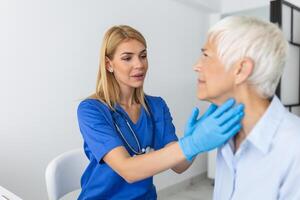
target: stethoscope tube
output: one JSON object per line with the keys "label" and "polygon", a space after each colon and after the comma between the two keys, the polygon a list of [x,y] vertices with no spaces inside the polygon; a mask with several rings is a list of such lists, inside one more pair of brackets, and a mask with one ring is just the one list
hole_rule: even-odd
{"label": "stethoscope tube", "polygon": [[[134,138],[138,147],[138,151],[136,151],[132,145],[128,142],[116,121],[113,116],[113,118],[114,122],[113,122],[117,130],[117,131],[122,138],[123,140],[131,151],[136,155],[142,155],[142,154],[150,152],[151,148],[152,147],[147,147],[146,149],[142,148],[141,149],[141,145],[136,135],[136,134],[132,128],[128,120],[124,117],[122,113],[120,113],[117,111],[112,111],[113,113],[117,113],[125,120],[126,124]],[[153,115],[151,111],[150,107],[147,102],[145,100],[147,108],[149,112],[152,123],[153,128],[152,131],[152,144],[154,143],[155,127],[155,122],[153,118]]]}
{"label": "stethoscope tube", "polygon": [[126,123],[135,139],[136,143],[138,146],[138,152],[136,151],[135,150],[129,143],[126,139],[121,130],[117,124],[117,123],[114,122],[115,127],[116,125],[117,130],[121,136],[122,138],[125,142],[132,152],[133,152],[137,155],[140,155],[145,153],[145,152],[141,150],[140,143],[135,133],[129,123],[127,119],[125,119]]}

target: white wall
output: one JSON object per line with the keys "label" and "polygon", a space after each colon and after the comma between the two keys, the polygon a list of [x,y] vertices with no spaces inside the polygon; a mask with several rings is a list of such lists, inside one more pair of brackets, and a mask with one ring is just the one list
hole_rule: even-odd
{"label": "white wall", "polygon": [[260,19],[266,21],[270,21],[270,7],[268,6],[262,6],[264,7],[259,7],[245,10],[229,13],[222,15],[222,19],[223,18],[227,16],[237,15],[248,16],[252,16]]}
{"label": "white wall", "polygon": [[[141,31],[145,36],[148,42],[148,47],[150,68],[145,85],[146,92],[164,97],[170,108],[180,137],[183,126],[193,106],[198,105],[203,109],[206,105],[199,103],[196,98],[195,74],[191,70],[199,54],[208,25],[208,14],[203,10],[187,6],[175,1],[167,0],[156,1],[136,0],[112,0],[108,1],[92,0],[87,1],[79,0],[1,0],[0,13],[0,89],[2,93],[0,103],[1,114],[0,119],[0,184],[25,199],[37,200],[46,199],[46,191],[44,177],[44,171],[50,160],[61,153],[71,149],[81,147],[82,141],[77,125],[76,112],[77,106],[80,100],[88,95],[94,90],[98,63],[98,54],[101,40],[105,30],[113,24],[129,24]],[[159,189],[163,188],[192,176],[202,173],[206,170],[206,156],[202,155],[191,169],[183,175],[176,175],[170,172],[164,173],[156,177],[155,181]]]}
{"label": "white wall", "polygon": [[270,4],[270,0],[221,0],[221,11],[222,13],[226,13],[239,12],[243,10],[254,9],[254,8],[267,6]]}
{"label": "white wall", "polygon": [[189,0],[174,0],[174,1],[180,2],[195,8],[205,9],[206,11],[213,12],[220,12],[221,10],[221,0]]}

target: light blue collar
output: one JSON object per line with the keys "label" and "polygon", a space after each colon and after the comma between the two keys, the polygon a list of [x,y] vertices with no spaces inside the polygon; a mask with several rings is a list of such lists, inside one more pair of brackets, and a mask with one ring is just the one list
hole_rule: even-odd
{"label": "light blue collar", "polygon": [[[263,115],[256,124],[247,137],[241,144],[240,148],[246,148],[250,145],[254,146],[258,150],[264,154],[268,153],[270,149],[273,139],[282,120],[284,116],[287,112],[285,108],[280,101],[277,96],[274,96],[269,106]],[[226,143],[225,143],[221,150],[224,156],[234,156],[233,152],[234,148],[234,143],[232,138]]]}
{"label": "light blue collar", "polygon": [[287,111],[280,101],[277,96],[274,96],[269,106],[263,115],[256,124],[246,139],[249,142],[253,145],[264,154],[268,153],[272,143],[272,141],[283,118]]}

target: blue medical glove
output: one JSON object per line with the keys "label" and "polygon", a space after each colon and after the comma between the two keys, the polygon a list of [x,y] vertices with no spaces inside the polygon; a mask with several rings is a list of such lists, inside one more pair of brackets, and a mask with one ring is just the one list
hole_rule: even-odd
{"label": "blue medical glove", "polygon": [[237,133],[241,128],[240,122],[243,117],[243,112],[244,106],[240,105],[233,107],[235,100],[231,99],[227,101],[222,105],[218,108],[211,114],[207,117],[201,121],[196,122],[195,127],[191,134],[179,139],[179,145],[185,156],[187,160],[191,160],[196,155],[202,152],[208,151],[220,146]]}
{"label": "blue medical glove", "polygon": [[193,110],[185,126],[184,136],[189,136],[194,130],[196,126],[197,122],[200,122],[204,120],[205,119],[217,109],[217,106],[215,104],[211,104],[204,114],[198,119],[197,119],[199,114],[199,110],[196,106]]}
{"label": "blue medical glove", "polygon": [[[196,106],[193,110],[185,126],[184,136],[188,136],[192,134],[192,133],[196,127],[197,122],[200,122],[204,120],[205,119],[217,109],[217,106],[215,104],[211,104],[204,114],[198,119],[197,119],[199,114],[199,110]],[[195,156],[189,160],[189,161],[193,160]]]}

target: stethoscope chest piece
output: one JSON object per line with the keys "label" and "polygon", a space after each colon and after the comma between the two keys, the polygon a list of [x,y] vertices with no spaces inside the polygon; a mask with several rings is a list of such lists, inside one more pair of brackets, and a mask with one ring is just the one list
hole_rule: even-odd
{"label": "stethoscope chest piece", "polygon": [[142,149],[142,152],[145,153],[149,153],[155,150],[153,149],[149,146],[147,146],[147,147]]}

